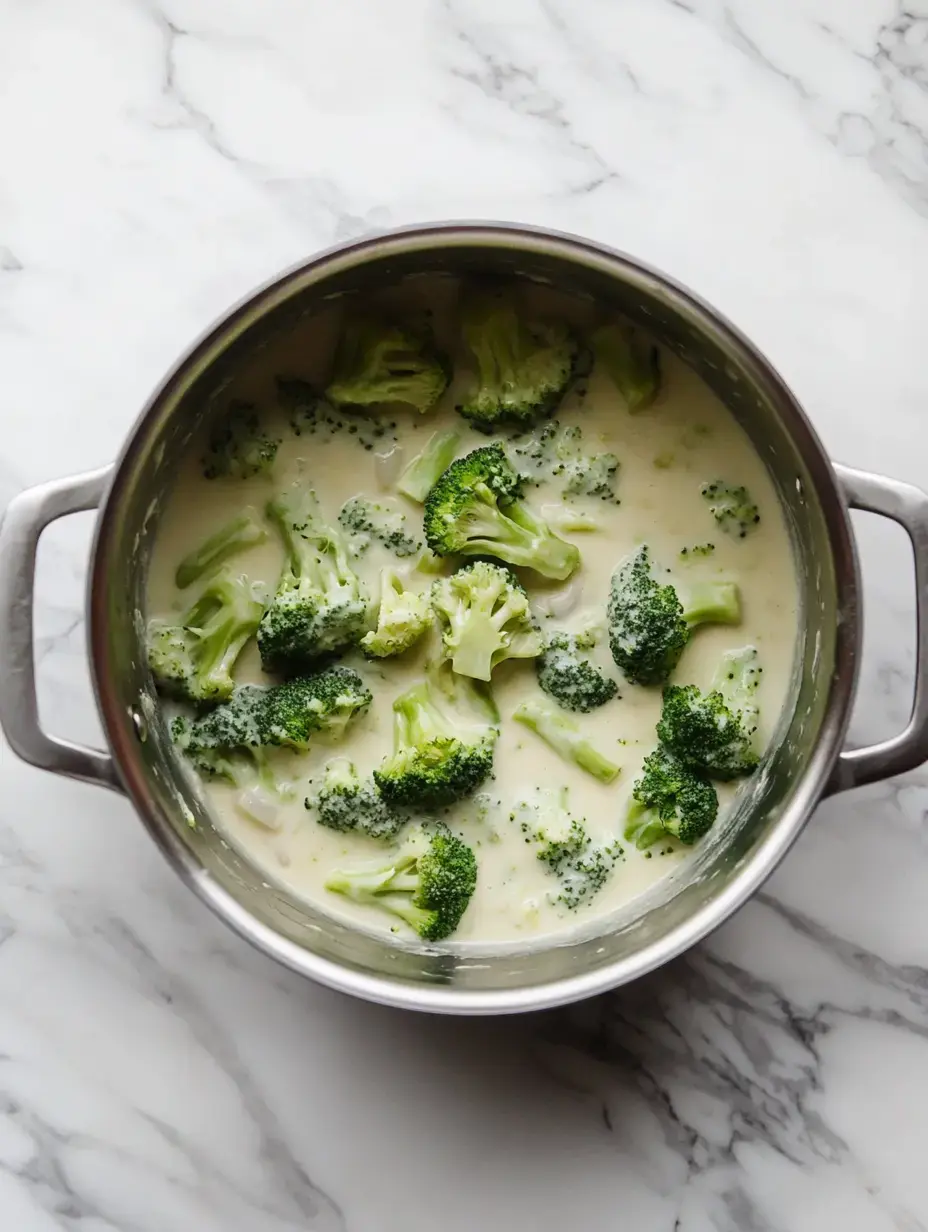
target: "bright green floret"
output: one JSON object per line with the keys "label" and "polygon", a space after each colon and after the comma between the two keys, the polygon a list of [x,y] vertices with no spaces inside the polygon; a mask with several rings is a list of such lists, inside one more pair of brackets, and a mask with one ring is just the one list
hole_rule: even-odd
{"label": "bright green floret", "polygon": [[641,776],[635,783],[626,819],[625,838],[643,851],[662,838],[671,837],[686,845],[693,845],[710,830],[717,816],[718,800],[715,788],[705,777],[686,767],[670,750],[659,748],[645,759]]}
{"label": "bright green floret", "polygon": [[326,882],[326,888],[362,904],[378,907],[406,923],[425,941],[444,940],[456,930],[473,894],[477,880],[477,865],[473,850],[441,824],[427,830],[421,827],[415,829],[386,863],[334,871]]}
{"label": "bright green floret", "polygon": [[360,646],[369,656],[383,658],[403,653],[410,648],[422,637],[432,624],[431,600],[429,592],[418,592],[405,588],[399,576],[390,568],[381,571],[380,600],[376,629],[368,632],[361,640]]}
{"label": "bright green floret", "polygon": [[751,774],[758,764],[757,739],[758,711],[755,698],[762,671],[758,664],[758,653],[753,646],[725,654],[709,693],[703,694],[695,685],[669,686],[664,690],[662,714],[657,729],[658,738],[686,765],[714,779],[727,780]]}
{"label": "bright green floret", "polygon": [[394,701],[394,750],[374,773],[375,780],[385,799],[395,807],[431,809],[449,805],[474,792],[492,771],[496,730],[485,725],[473,726],[446,714],[438,707],[431,684],[424,680]]}
{"label": "bright green floret", "polygon": [[464,338],[476,361],[476,376],[459,409],[461,414],[477,429],[491,434],[505,424],[526,428],[554,412],[565,394],[577,367],[580,351],[576,338],[565,325],[529,319],[516,306],[510,297],[501,292],[475,294],[465,303],[462,316]]}
{"label": "bright green floret", "polygon": [[595,645],[596,635],[591,630],[575,634],[556,632],[547,637],[543,652],[536,662],[538,682],[543,691],[568,710],[585,713],[600,707],[616,697],[618,690],[616,682],[608,677],[582,653]]}
{"label": "bright green floret", "polygon": [[725,582],[702,584],[691,591],[685,607],[672,583],[657,581],[648,548],[644,546],[617,569],[613,576],[607,611],[610,645],[614,660],[632,684],[655,685],[664,683],[677,664],[694,628],[706,623],[738,624],[741,618],[740,599],[737,585]]}
{"label": "bright green floret", "polygon": [[605,783],[611,783],[620,773],[620,768],[595,749],[581,733],[575,724],[561,713],[539,701],[531,700],[521,704],[513,714],[513,718],[531,730],[564,760],[575,764],[594,777]]}
{"label": "bright green floret", "polygon": [[208,438],[206,453],[202,460],[203,475],[208,479],[223,477],[246,479],[271,470],[280,442],[268,436],[262,428],[258,414],[253,404],[234,400],[225,413],[214,425]]}
{"label": "bright green floret", "polygon": [[353,763],[347,758],[336,758],[327,763],[322,784],[315,794],[305,800],[306,808],[315,810],[319,824],[336,831],[357,833],[379,840],[393,840],[405,823],[405,817],[393,810],[386,802],[372,780],[362,781]]}
{"label": "bright green floret", "polygon": [[489,682],[494,667],[507,659],[536,657],[542,649],[541,635],[535,625],[526,592],[511,572],[503,566],[484,561],[477,561],[436,582],[432,591],[432,603],[441,628],[443,648],[456,673]]}
{"label": "bright green floret", "polygon": [[710,512],[722,530],[735,537],[744,538],[759,525],[760,514],[747,489],[742,486],[733,486],[719,480],[702,486],[701,492],[709,507]]}
{"label": "bright green floret", "polygon": [[442,395],[450,378],[450,367],[446,358],[436,350],[428,338],[411,330],[368,319],[357,319],[347,324],[336,353],[333,375],[326,389],[327,398],[337,406],[346,408],[398,403],[409,404],[421,413],[430,410]]}
{"label": "bright green floret", "polygon": [[267,513],[279,532],[288,556],[275,595],[260,624],[257,641],[265,671],[284,674],[297,673],[322,658],[339,652],[359,642],[367,626],[368,593],[350,566],[347,548],[339,531],[323,522],[313,492],[297,487],[267,503]]}
{"label": "bright green floret", "polygon": [[457,433],[449,431],[434,433],[422,451],[405,468],[397,484],[398,491],[415,501],[423,504],[429,491],[439,477],[450,465],[455,457],[460,439]]}
{"label": "bright green floret", "polygon": [[518,802],[509,819],[520,827],[526,843],[535,845],[537,859],[545,864],[559,882],[559,891],[551,896],[552,900],[574,910],[590,901],[606,882],[616,862],[623,854],[622,847],[616,843],[605,846],[594,845],[587,831],[585,821],[573,817],[569,811],[567,789],[536,788],[533,798]]}
{"label": "bright green floret", "polygon": [[357,496],[348,500],[339,512],[338,521],[343,530],[351,537],[352,547],[355,555],[361,555],[368,547],[372,539],[376,539],[397,557],[402,558],[416,555],[422,548],[422,543],[409,532],[406,514],[391,504],[372,501],[362,496]]}
{"label": "bright green floret", "polygon": [[220,702],[230,696],[234,687],[233,668],[246,644],[256,633],[264,608],[263,601],[246,578],[219,577],[210,582],[197,600],[177,625],[154,621],[149,630],[149,665],[158,689],[167,695],[200,703]]}
{"label": "bright green floret", "polygon": [[519,476],[497,443],[476,450],[456,461],[442,474],[426,498],[424,514],[425,535],[429,546],[437,555],[491,556],[514,566],[530,568],[549,579],[566,580],[580,564],[580,554],[575,546],[561,539],[519,499],[521,488]]}
{"label": "bright green floret", "polygon": [[233,519],[209,537],[197,548],[183,558],[176,569],[175,582],[178,589],[185,589],[205,576],[215,571],[230,558],[266,541],[267,533],[257,520],[253,512],[249,510]]}
{"label": "bright green floret", "polygon": [[602,365],[621,394],[630,412],[635,413],[647,409],[654,401],[661,386],[661,366],[659,348],[629,327],[617,323],[601,327],[593,334],[592,341],[596,362]]}

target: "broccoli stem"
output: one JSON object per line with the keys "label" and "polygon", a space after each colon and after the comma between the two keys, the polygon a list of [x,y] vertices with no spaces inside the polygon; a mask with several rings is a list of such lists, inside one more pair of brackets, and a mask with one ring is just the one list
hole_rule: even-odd
{"label": "broccoli stem", "polygon": [[621,769],[597,751],[581,734],[576,726],[557,712],[538,702],[531,700],[520,705],[513,715],[514,719],[531,730],[565,760],[572,761],[585,771],[604,783],[611,783],[619,774]]}
{"label": "broccoli stem", "polygon": [[728,582],[712,582],[696,585],[690,590],[683,603],[683,617],[692,628],[704,624],[718,624],[735,625],[740,624],[742,617],[739,587],[735,584]]}
{"label": "broccoli stem", "polygon": [[178,589],[186,589],[233,556],[253,546],[263,543],[267,537],[267,532],[256,520],[251,511],[246,511],[226,524],[181,560],[176,569],[175,580]]}
{"label": "broccoli stem", "polygon": [[454,459],[460,439],[457,433],[450,431],[434,433],[423,450],[409,464],[404,470],[397,484],[397,490],[416,502],[422,503],[438,478],[448,467]]}
{"label": "broccoli stem", "polygon": [[556,580],[566,580],[580,564],[580,555],[576,546],[558,537],[544,524],[536,520],[521,501],[517,500],[508,505],[505,512],[498,506],[495,495],[485,484],[477,484],[473,490],[478,499],[470,519],[466,553],[470,555],[485,555],[504,560],[513,566],[530,568],[543,576]]}

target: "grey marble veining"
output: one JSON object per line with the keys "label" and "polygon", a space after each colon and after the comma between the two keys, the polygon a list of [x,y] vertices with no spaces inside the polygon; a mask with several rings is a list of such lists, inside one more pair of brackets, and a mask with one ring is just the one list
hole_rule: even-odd
{"label": "grey marble veining", "polygon": [[[21,486],[108,462],[152,386],[192,337],[252,285],[316,248],[382,226],[440,217],[499,217],[557,226],[625,248],[687,281],[739,323],[783,370],[836,458],[926,484],[928,371],[928,6],[921,0],[405,0],[400,5],[316,0],[0,0],[0,369],[3,391],[0,505]],[[765,891],[697,951],[632,987],[569,1009],[503,1022],[440,1021],[355,1004],[281,971],[223,930],[177,883],[121,799],[28,770],[0,745],[0,1225],[11,1232],[410,1232],[506,1229],[662,1232],[917,1232],[928,1227],[928,839],[928,772],[827,801]],[[909,554],[898,535],[859,519],[868,606],[867,650],[852,738],[863,743],[900,728],[908,712],[913,646]],[[37,622],[44,717],[58,732],[87,740],[97,731],[84,663],[82,600],[90,518],[56,525],[41,550]]]}

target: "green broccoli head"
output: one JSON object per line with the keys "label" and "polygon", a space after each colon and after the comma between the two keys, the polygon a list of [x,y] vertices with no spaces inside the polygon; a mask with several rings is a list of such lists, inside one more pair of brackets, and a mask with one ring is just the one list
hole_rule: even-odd
{"label": "green broccoli head", "polygon": [[594,644],[595,638],[589,634],[571,634],[556,631],[546,639],[543,652],[535,664],[540,687],[563,708],[578,712],[588,713],[612,700],[618,693],[617,683],[603,674],[582,652]]}
{"label": "green broccoli head", "polygon": [[490,681],[493,668],[506,659],[535,657],[541,652],[542,638],[534,623],[528,598],[524,589],[507,568],[485,561],[477,561],[460,569],[450,576],[434,583],[432,593],[433,608],[439,619],[444,649],[456,673],[484,681]]}
{"label": "green broccoli head", "polygon": [[476,888],[477,878],[477,863],[472,849],[442,824],[428,828],[417,827],[393,854],[389,861],[354,869],[334,870],[326,882],[326,888],[362,904],[378,907],[406,923],[425,941],[441,941],[456,930]]}
{"label": "green broccoli head", "polygon": [[605,783],[611,783],[620,773],[620,768],[596,750],[582,734],[576,724],[542,702],[535,699],[530,699],[520,705],[514,713],[513,718],[532,731],[565,761],[572,762],[592,776]]}
{"label": "green broccoli head", "polygon": [[175,582],[178,589],[185,589],[215,571],[228,560],[252,547],[265,542],[267,533],[257,520],[252,510],[246,510],[222,527],[181,560],[176,569]]}
{"label": "green broccoli head", "polygon": [[630,412],[636,413],[646,409],[653,403],[660,389],[661,379],[660,352],[655,345],[627,326],[616,323],[602,327],[593,334],[592,341],[596,362],[604,367],[625,401]]}
{"label": "green broccoli head", "polygon": [[725,781],[751,774],[759,761],[756,747],[758,714],[754,699],[762,670],[758,665],[758,654],[753,646],[725,654],[712,689],[704,695],[695,685],[669,686],[664,690],[662,713],[657,729],[658,738],[687,766],[711,778]]}
{"label": "green broccoli head", "polygon": [[356,319],[347,324],[337,350],[332,378],[326,390],[328,400],[340,407],[363,407],[380,404],[405,403],[424,414],[435,405],[443,393],[450,379],[450,367],[446,358],[435,349],[430,339],[404,327],[393,326],[368,319]]}
{"label": "green broccoli head", "polygon": [[274,596],[261,621],[258,631],[258,646],[265,671],[284,674],[299,672],[318,660],[358,644],[367,626],[368,593],[351,567],[342,534],[322,521],[313,492],[296,488],[268,502],[267,513],[281,535],[288,557]]}
{"label": "green broccoli head", "polygon": [[212,480],[218,478],[247,479],[271,470],[280,442],[270,437],[263,431],[256,408],[249,402],[232,401],[224,414],[213,426],[208,438],[206,452],[202,460],[202,468],[205,478]]}
{"label": "green broccoli head", "polygon": [[302,751],[307,749],[316,734],[325,734],[330,740],[342,739],[349,723],[368,709],[372,700],[372,693],[357,672],[342,665],[335,665],[315,674],[294,678],[268,690],[263,716],[262,743]]}
{"label": "green broccoli head", "polygon": [[671,836],[686,845],[693,845],[710,830],[718,813],[718,797],[712,784],[700,774],[688,768],[670,750],[660,747],[645,759],[641,776],[634,785],[626,820],[625,839],[636,843],[637,848],[644,850],[663,837]]}
{"label": "green broccoli head", "polygon": [[233,669],[246,644],[255,634],[264,610],[263,598],[247,579],[222,576],[211,581],[178,625],[153,621],[149,629],[148,662],[157,687],[163,694],[199,703],[215,703],[230,697],[234,688]]}
{"label": "green broccoli head", "polygon": [[360,644],[365,653],[371,657],[382,658],[401,654],[413,646],[426,632],[432,624],[432,611],[429,591],[422,593],[405,588],[401,579],[392,569],[385,569],[381,571],[380,602],[376,629],[369,632],[363,637]]}
{"label": "green broccoli head", "polygon": [[535,845],[537,857],[558,880],[558,891],[549,897],[572,911],[589,902],[605,884],[616,862],[624,853],[618,843],[600,846],[592,842],[584,821],[572,816],[569,810],[567,789],[536,788],[532,799],[518,801],[509,819],[520,827],[526,843]]}
{"label": "green broccoli head", "polygon": [[745,487],[731,485],[721,480],[717,480],[702,486],[701,493],[709,507],[710,512],[720,528],[728,534],[738,538],[744,538],[758,526],[760,519],[758,508]]}
{"label": "green broccoli head", "polygon": [[397,557],[402,558],[418,554],[422,547],[421,541],[409,534],[406,514],[397,508],[385,502],[374,502],[362,496],[356,496],[347,501],[339,512],[338,521],[343,530],[352,537],[356,554],[360,555],[369,545],[372,538],[377,540]]}
{"label": "green broccoli head", "polygon": [[319,824],[336,831],[358,833],[377,840],[393,840],[405,823],[405,817],[391,808],[383,798],[373,781],[361,781],[353,762],[346,758],[336,758],[326,764],[322,784],[316,793],[305,801],[306,808],[315,810]]}
{"label": "green broccoli head", "polygon": [[485,725],[475,726],[445,715],[436,703],[432,686],[425,680],[396,699],[394,703],[394,750],[374,773],[374,778],[383,796],[392,806],[426,810],[450,805],[476,790],[492,771],[496,730]]}
{"label": "green broccoli head", "polygon": [[464,338],[476,361],[476,378],[458,410],[475,428],[490,433],[507,424],[525,428],[554,412],[565,394],[577,367],[580,351],[576,338],[565,325],[526,319],[507,294],[500,292],[475,294],[465,303],[462,320]]}
{"label": "green broccoli head", "polygon": [[512,565],[530,568],[548,578],[564,581],[579,566],[580,558],[577,548],[559,537],[519,499],[521,489],[519,476],[497,443],[476,450],[456,461],[442,474],[425,499],[424,528],[429,547],[438,555],[491,556]]}

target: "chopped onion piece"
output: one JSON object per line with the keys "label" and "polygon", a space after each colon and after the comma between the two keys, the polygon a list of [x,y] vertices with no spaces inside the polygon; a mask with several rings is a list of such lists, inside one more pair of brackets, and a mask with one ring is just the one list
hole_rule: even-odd
{"label": "chopped onion piece", "polygon": [[539,597],[536,601],[536,607],[545,614],[558,618],[566,616],[576,608],[582,597],[582,582],[578,579],[574,579],[564,586]]}
{"label": "chopped onion piece", "polygon": [[270,830],[280,830],[282,823],[278,799],[266,789],[260,786],[254,786],[241,792],[236,799],[236,807],[245,817]]}
{"label": "chopped onion piece", "polygon": [[382,490],[391,490],[395,485],[403,469],[405,451],[401,445],[393,445],[380,452],[374,452],[374,465],[376,478],[379,486]]}

